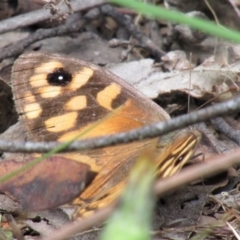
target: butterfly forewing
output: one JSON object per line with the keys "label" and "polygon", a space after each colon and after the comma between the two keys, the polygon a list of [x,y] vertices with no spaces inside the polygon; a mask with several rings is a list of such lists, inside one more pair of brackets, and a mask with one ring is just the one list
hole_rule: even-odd
{"label": "butterfly forewing", "polygon": [[[103,135],[118,132],[135,128],[149,123],[170,118],[164,111],[137,91],[128,85],[116,76],[108,72],[104,71],[96,66],[86,62],[70,58],[62,55],[54,54],[31,53],[22,56],[17,60],[14,66],[12,81],[13,90],[17,108],[28,130],[29,137],[34,140],[56,140],[63,137],[66,133],[70,134],[79,131],[105,116],[115,108],[122,106],[121,112],[106,124],[108,126],[99,127],[99,132],[90,135]],[[146,106],[149,112],[146,114]]]}

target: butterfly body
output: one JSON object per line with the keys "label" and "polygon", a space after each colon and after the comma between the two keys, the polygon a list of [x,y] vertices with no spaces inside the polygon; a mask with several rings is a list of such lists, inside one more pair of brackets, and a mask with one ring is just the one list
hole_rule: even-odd
{"label": "butterfly body", "polygon": [[[92,64],[63,55],[33,52],[22,55],[15,63],[12,76],[12,86],[17,110],[20,116],[20,120],[25,128],[29,140],[38,141],[66,141],[82,134],[81,139],[103,136],[135,129],[151,123],[168,120],[169,116],[163,109],[115,75]],[[170,166],[174,159],[174,155],[171,155],[175,147],[160,148],[161,138],[156,138],[99,149],[87,150],[82,152],[66,153],[67,158],[89,164],[92,171],[96,173],[96,177],[92,182],[75,202],[83,209],[83,205],[92,204],[93,209],[98,205],[104,203],[104,196],[109,196],[105,199],[114,200],[124,185],[132,165],[137,157],[145,147],[151,147],[154,154],[161,156],[156,161],[156,165],[168,169],[168,164],[161,164],[168,158]],[[159,170],[159,176],[168,176],[175,172],[189,159],[200,139],[200,134],[195,131],[191,131],[179,136],[175,142],[175,146],[180,149],[179,156],[183,150],[177,144],[185,143],[186,154],[187,158],[183,157],[182,163],[172,167],[174,169],[165,175]],[[107,118],[99,124],[95,124],[103,118]],[[92,127],[91,131],[87,131]]]}

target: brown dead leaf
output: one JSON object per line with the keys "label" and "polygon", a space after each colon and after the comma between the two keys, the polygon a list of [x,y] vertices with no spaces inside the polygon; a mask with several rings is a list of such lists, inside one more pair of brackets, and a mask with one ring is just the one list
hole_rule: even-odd
{"label": "brown dead leaf", "polygon": [[240,64],[239,57],[239,47],[233,46],[222,46],[221,52],[225,48],[229,55],[229,57],[232,61],[223,64],[223,59],[220,60],[220,56],[212,56],[208,58],[200,65],[194,68],[192,64],[187,60],[186,55],[183,51],[170,51],[163,59],[163,63],[164,67],[172,71],[169,72],[163,72],[159,67],[157,68],[150,59],[144,59],[139,61],[117,64],[109,64],[107,68],[111,71],[125,80],[147,96],[152,99],[156,99],[164,94],[171,94],[176,92],[188,94],[194,98],[199,98],[207,101],[214,98],[218,101],[229,99],[235,95],[238,90],[239,81],[239,68]]}
{"label": "brown dead leaf", "polygon": [[[38,164],[9,180],[0,184],[0,191],[1,191],[15,198],[20,203],[24,210],[33,211],[38,211],[57,207],[70,201],[79,195],[85,187],[87,180],[87,176],[89,172],[89,165],[70,160],[66,158],[58,156],[54,156],[46,159]],[[0,162],[0,176],[3,176],[23,166],[31,161],[23,162],[17,162],[13,160],[9,160]]]}

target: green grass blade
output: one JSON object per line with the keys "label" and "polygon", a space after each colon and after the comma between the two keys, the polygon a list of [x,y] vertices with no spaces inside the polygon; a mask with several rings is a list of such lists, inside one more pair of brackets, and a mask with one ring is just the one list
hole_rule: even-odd
{"label": "green grass blade", "polygon": [[199,30],[218,37],[238,43],[240,43],[240,33],[237,31],[221,26],[218,25],[213,22],[198,18],[195,18],[189,17],[182,13],[181,12],[169,10],[165,8],[151,4],[143,3],[138,1],[132,0],[110,0],[110,2],[119,4],[129,8],[133,9],[142,14],[148,17],[152,18],[157,19],[157,18],[166,20],[177,23],[184,24]]}

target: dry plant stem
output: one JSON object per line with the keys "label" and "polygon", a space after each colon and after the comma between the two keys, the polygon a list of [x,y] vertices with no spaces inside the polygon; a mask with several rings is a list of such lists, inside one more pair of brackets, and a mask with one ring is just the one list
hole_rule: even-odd
{"label": "dry plant stem", "polygon": [[28,37],[13,44],[3,49],[2,50],[0,54],[0,61],[4,60],[6,58],[17,56],[21,54],[29,45],[41,40],[52,37],[63,35],[68,33],[77,32],[87,23],[97,17],[97,15],[87,15],[86,13],[86,17],[85,17],[81,20],[72,22],[72,21],[67,22],[65,25],[62,25],[54,28],[48,29],[40,29],[35,32]]}
{"label": "dry plant stem", "polygon": [[18,42],[3,49],[2,50],[0,56],[0,61],[4,60],[6,58],[17,56],[21,54],[25,49],[27,47],[31,44],[40,40],[65,34],[71,32],[75,32],[80,30],[84,24],[82,21],[80,21],[70,25],[61,25],[61,26],[49,29],[40,29],[38,30],[30,36]]}
{"label": "dry plant stem", "polygon": [[227,116],[225,117],[224,118],[224,119],[231,127],[236,129],[240,129],[240,124],[237,118],[235,120],[235,118],[231,116]]}
{"label": "dry plant stem", "polygon": [[105,221],[112,212],[114,208],[114,206],[112,205],[110,206],[102,209],[98,211],[93,215],[89,217],[82,220],[71,223],[70,223],[66,225],[60,229],[56,230],[56,231],[51,233],[51,236],[47,236],[43,238],[40,239],[43,240],[58,240],[65,239],[69,237],[85,231],[93,227],[94,226],[98,226]]}
{"label": "dry plant stem", "polygon": [[215,129],[226,135],[226,136],[235,142],[239,145],[240,145],[240,130],[238,130],[232,127],[221,117],[216,117],[218,118],[211,119],[211,123],[213,124]]}
{"label": "dry plant stem", "polygon": [[101,11],[106,15],[111,17],[119,24],[123,27],[134,37],[141,43],[139,44],[143,46],[147,49],[148,49],[157,61],[161,61],[161,57],[166,54],[165,53],[165,52],[160,49],[152,40],[145,35],[139,30],[137,28],[132,21],[132,20],[126,17],[118,12],[110,5],[105,5],[101,7]]}
{"label": "dry plant stem", "polygon": [[[183,128],[193,124],[205,121],[221,115],[233,113],[231,112],[235,111],[240,110],[240,95],[230,100],[220,103],[214,105],[200,110],[171,119],[167,121],[156,123],[151,124],[141,128],[122,133],[84,140],[77,141],[73,143],[63,151],[71,151],[91,149],[104,147],[117,144],[131,142],[144,139],[149,138],[157,137],[175,130]],[[2,140],[0,143],[0,151],[17,152],[47,152],[60,145],[60,143],[54,142],[47,142],[49,143],[41,142],[21,142],[17,141],[13,142],[7,142]]]}
{"label": "dry plant stem", "polygon": [[132,40],[128,40],[116,39],[114,38],[110,40],[108,44],[109,47],[114,48],[121,46],[126,47],[132,46],[135,47],[140,48],[144,48],[144,46],[139,44],[140,43],[134,43],[136,42]]}
{"label": "dry plant stem", "polygon": [[[29,26],[40,22],[52,18],[52,14],[47,10],[45,9],[41,9],[17,16],[0,22],[0,34],[6,32],[23,27]],[[107,1],[101,0],[83,0],[79,1],[77,0],[71,2],[71,6],[72,6],[74,12],[81,11],[98,6],[105,3]],[[60,8],[60,12],[64,14],[69,12],[69,9],[64,5]]]}
{"label": "dry plant stem", "polygon": [[207,145],[212,147],[214,149],[215,153],[219,153],[218,154],[222,153],[222,151],[219,147],[219,142],[217,141],[219,141],[208,128],[205,123],[201,123],[197,125],[196,129],[197,129],[201,132],[203,136],[202,137],[202,141],[206,142]]}
{"label": "dry plant stem", "polygon": [[237,6],[236,5],[235,1],[231,0],[228,0],[232,6],[234,10],[237,14],[240,19],[240,12]]}
{"label": "dry plant stem", "polygon": [[[185,185],[193,181],[207,177],[211,176],[220,172],[225,171],[233,165],[240,162],[240,149],[236,149],[230,153],[219,156],[219,155],[211,159],[211,161],[206,162],[194,165],[181,171],[181,172],[171,177],[159,180],[154,187],[154,191],[158,196],[166,194],[175,190],[181,186]],[[52,233],[51,235],[41,240],[55,240],[64,239],[74,234],[87,230],[90,226],[98,225],[106,220],[109,215],[113,210],[113,206],[112,206],[105,209],[101,209],[92,216],[88,218],[84,219],[80,222],[75,222],[63,227],[63,228]]]}

